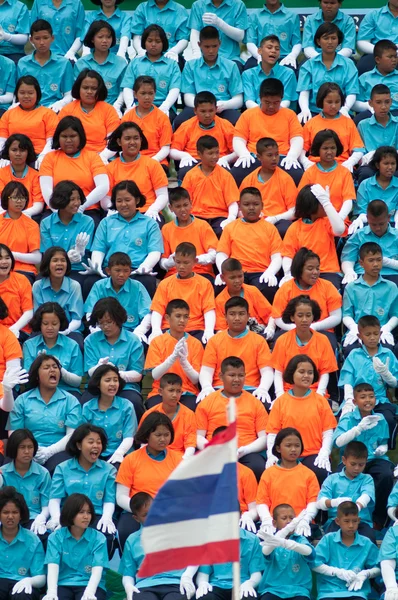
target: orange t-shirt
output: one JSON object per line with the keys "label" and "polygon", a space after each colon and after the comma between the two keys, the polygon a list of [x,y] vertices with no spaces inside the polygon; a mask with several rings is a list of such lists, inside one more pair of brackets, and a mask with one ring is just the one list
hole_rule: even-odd
{"label": "orange t-shirt", "polygon": [[28,166],[27,167],[27,173],[25,177],[21,178],[16,177],[13,173],[11,165],[7,165],[6,167],[0,168],[0,192],[2,192],[6,184],[12,181],[17,181],[23,184],[27,189],[29,193],[29,201],[26,208],[32,207],[35,202],[45,203],[41,191],[39,180],[39,173],[34,169]]}
{"label": "orange t-shirt", "polygon": [[239,201],[239,191],[232,175],[225,169],[217,164],[210,175],[205,175],[202,170],[201,165],[198,165],[188,171],[182,182],[182,186],[189,192],[192,203],[192,214],[206,219],[224,217],[228,217],[228,207],[233,203]]}
{"label": "orange t-shirt", "polygon": [[[137,112],[137,106],[125,113],[121,120],[121,123],[128,122],[134,122],[140,126],[148,142],[148,149],[142,150],[140,154],[152,157],[164,146],[170,146],[172,139],[172,129],[170,121],[166,114],[164,113],[155,106],[153,106],[153,110],[142,118]],[[167,165],[169,160],[163,159],[160,163]]]}
{"label": "orange t-shirt", "polygon": [[115,108],[111,105],[104,101],[98,101],[93,109],[89,112],[84,111],[81,106],[80,100],[75,100],[63,107],[59,114],[59,119],[71,115],[80,119],[84,128],[87,140],[86,149],[94,151],[98,153],[102,151],[106,146],[106,138],[120,125],[120,120]]}
{"label": "orange t-shirt", "polygon": [[6,138],[15,133],[22,133],[31,139],[36,153],[40,154],[44,147],[48,138],[52,138],[59,121],[59,118],[54,111],[41,105],[30,111],[23,110],[19,106],[7,111],[2,116],[0,120],[0,138]]}
{"label": "orange t-shirt", "polygon": [[[169,222],[164,225],[161,231],[163,240],[164,247],[163,258],[168,258],[175,250],[178,245],[183,242],[190,242],[195,246],[197,255],[206,254],[211,249],[217,249],[218,240],[212,228],[205,220],[192,217],[191,223],[185,227],[179,227],[174,220]],[[200,274],[207,273],[214,277],[213,264],[203,265],[196,263],[193,271]],[[166,274],[166,278],[176,273],[175,267],[172,267]]]}
{"label": "orange t-shirt", "polygon": [[281,108],[276,114],[271,116],[265,115],[259,107],[254,107],[243,112],[235,126],[235,136],[245,140],[249,151],[255,154],[257,141],[264,137],[268,137],[272,138],[277,142],[280,155],[286,156],[290,148],[290,140],[294,137],[303,136],[303,131],[296,114],[293,110],[286,108]]}
{"label": "orange t-shirt", "polygon": [[220,156],[224,156],[233,152],[232,141],[234,134],[234,126],[227,120],[215,115],[214,126],[208,128],[201,126],[197,117],[195,116],[186,121],[175,131],[173,135],[171,148],[181,151],[188,152],[194,159],[199,159],[196,146],[198,139],[204,135],[210,135],[218,141],[219,146]]}
{"label": "orange t-shirt", "polygon": [[[151,370],[165,361],[172,353],[177,342],[175,338],[171,336],[168,331],[162,335],[155,338],[149,345],[145,363],[145,370]],[[198,373],[200,370],[204,350],[200,341],[188,334],[186,340],[188,351],[188,361]],[[196,396],[199,392],[198,387],[192,383],[181,366],[180,361],[177,359],[167,371],[169,373],[174,373],[180,376],[182,380],[182,388],[183,392],[188,392]],[[155,395],[159,394],[159,380],[153,379],[152,389],[148,395],[148,398]]]}
{"label": "orange t-shirt", "polygon": [[[309,151],[315,136],[319,132],[328,129],[332,130],[336,132],[343,146],[343,152],[340,156],[336,157],[337,162],[341,163],[347,160],[354,149],[364,148],[364,144],[357,128],[353,120],[345,115],[339,115],[337,118],[329,119],[324,118],[320,113],[312,118],[303,126],[304,146],[305,153]],[[310,154],[309,159],[314,162],[319,162],[319,156],[316,157],[311,155]]]}
{"label": "orange t-shirt", "polygon": [[240,192],[247,187],[255,187],[260,191],[263,202],[263,212],[265,216],[274,216],[287,211],[295,206],[297,194],[297,189],[292,177],[281,168],[277,167],[269,180],[265,182],[261,182],[258,177],[261,167],[255,170],[245,177],[239,188]]}
{"label": "orange t-shirt", "polygon": [[[173,417],[172,422],[174,430],[174,441],[167,447],[170,449],[183,454],[188,447],[192,447],[196,448],[196,422],[195,413],[185,406],[179,403],[177,414]],[[139,427],[148,414],[155,412],[166,414],[161,403],[149,409],[145,412],[140,421]]]}
{"label": "orange t-shirt", "polygon": [[222,383],[219,377],[222,361],[229,356],[235,356],[241,358],[245,364],[245,370],[246,374],[245,383],[247,387],[257,388],[260,382],[260,368],[271,366],[271,354],[266,340],[258,334],[248,330],[243,336],[237,337],[231,337],[226,330],[218,333],[207,342],[202,362],[202,366],[206,366],[214,369],[213,382],[213,387],[222,387]]}
{"label": "orange t-shirt", "polygon": [[304,449],[301,456],[307,456],[318,454],[322,444],[322,435],[324,431],[336,428],[337,423],[327,400],[322,396],[311,390],[309,394],[303,397],[296,397],[287,392],[277,398],[273,405],[268,418],[267,427],[267,433],[277,434],[282,429],[288,427],[296,428],[300,432],[303,439]]}
{"label": "orange t-shirt", "polygon": [[123,460],[116,477],[116,482],[129,488],[129,493],[130,497],[139,492],[145,492],[154,497],[158,491],[181,461],[181,453],[167,448],[165,460],[157,461],[148,455],[146,446],[127,455]]}
{"label": "orange t-shirt", "polygon": [[260,479],[256,500],[256,504],[266,504],[272,515],[274,508],[280,504],[290,504],[295,512],[296,516],[307,507],[310,502],[316,502],[320,489],[319,484],[313,471],[300,463],[292,469],[285,469],[278,465],[275,465],[265,470]]}
{"label": "orange t-shirt", "polygon": [[[243,390],[240,396],[235,398],[238,447],[247,445],[255,441],[258,437],[258,433],[266,430],[268,415],[261,401],[248,392]],[[202,400],[198,405],[195,413],[197,430],[206,432],[206,439],[211,440],[214,432],[217,428],[228,424],[227,419],[227,409],[229,401],[228,397],[223,395],[223,390],[219,390],[212,393]]]}
{"label": "orange t-shirt", "polygon": [[262,219],[254,223],[246,222],[239,218],[233,222],[228,224],[223,231],[217,246],[217,252],[223,252],[229,257],[237,258],[241,263],[243,270],[250,273],[259,272],[264,272],[268,267],[271,261],[271,256],[277,253],[281,253],[283,247],[281,238],[275,226]]}
{"label": "orange t-shirt", "polygon": [[[249,316],[255,318],[259,324],[267,325],[272,310],[272,306],[259,290],[259,289],[254,286],[246,284],[242,284],[241,297],[245,298],[249,305]],[[221,293],[216,298],[216,330],[223,330],[228,328],[225,316],[225,304],[231,297],[226,286]]]}
{"label": "orange t-shirt", "polygon": [[258,485],[254,474],[252,470],[239,462],[237,462],[237,472],[238,494],[239,501],[240,507],[240,512],[242,513],[248,510],[248,504],[255,502],[256,498]]}
{"label": "orange t-shirt", "polygon": [[[17,219],[13,219],[9,218],[7,213],[0,214],[0,241],[9,247],[14,252],[25,253],[29,253],[40,249],[40,232],[39,225],[29,217],[23,214]],[[16,260],[15,265],[15,270],[19,270],[36,273],[36,266]]]}
{"label": "orange t-shirt", "polygon": [[[22,359],[22,350],[17,338],[7,327],[0,323],[0,381],[3,381],[5,370],[6,372],[6,362],[17,359]],[[3,387],[0,382],[0,397],[3,397]],[[0,444],[0,452],[4,454],[4,450],[2,442]]]}
{"label": "orange t-shirt", "polygon": [[321,171],[316,164],[305,171],[298,186],[298,192],[306,185],[319,183],[324,188],[329,185],[331,203],[338,212],[346,200],[355,200],[356,196],[352,174],[347,168],[337,163],[336,168],[331,171]]}
{"label": "orange t-shirt", "polygon": [[[28,278],[21,274],[13,271],[11,271],[9,277],[0,284],[0,297],[5,303],[8,309],[8,316],[0,322],[7,327],[9,327],[18,321],[24,312],[29,310],[33,310],[33,303],[32,288]],[[31,328],[27,325],[22,330],[26,332],[31,332]]]}
{"label": "orange t-shirt", "polygon": [[118,157],[107,165],[107,172],[110,182],[110,192],[116,184],[124,180],[131,180],[136,183],[140,191],[146,197],[146,202],[144,206],[137,209],[143,213],[155,202],[156,196],[155,190],[168,186],[168,179],[162,167],[158,162],[147,156],[140,155],[137,159],[129,163],[124,162]]}
{"label": "orange t-shirt", "polygon": [[[213,286],[207,279],[195,273],[193,277],[186,279],[181,279],[176,275],[163,280],[158,286],[151,305],[151,310],[159,313],[164,316],[166,307],[169,301],[173,299],[180,298],[186,301],[190,308],[190,317],[185,331],[204,330],[204,314],[211,310],[215,310],[215,303]],[[163,317],[162,329],[167,329],[167,323]]]}

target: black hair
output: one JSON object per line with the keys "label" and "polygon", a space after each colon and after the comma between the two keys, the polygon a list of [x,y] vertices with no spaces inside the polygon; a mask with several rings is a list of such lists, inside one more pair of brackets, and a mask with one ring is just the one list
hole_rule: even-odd
{"label": "black hair", "polygon": [[387,216],[388,216],[389,213],[387,204],[382,200],[378,199],[375,199],[370,202],[367,207],[367,214],[368,214],[374,217]]}
{"label": "black hair", "polygon": [[174,373],[166,373],[160,378],[159,383],[159,388],[163,389],[164,388],[168,385],[178,385],[182,386],[182,380],[180,376],[178,374]]}
{"label": "black hair", "polygon": [[169,193],[169,204],[171,205],[176,202],[183,199],[191,200],[189,192],[184,188],[180,186],[179,186],[175,188],[170,188]]}
{"label": "black hair", "polygon": [[196,94],[194,100],[194,107],[196,108],[200,105],[205,103],[209,103],[215,106],[216,106],[217,102],[216,96],[211,92],[207,91],[201,91]]}
{"label": "black hair", "polygon": [[40,333],[44,313],[55,314],[58,318],[60,322],[60,331],[63,331],[69,327],[69,321],[63,308],[59,303],[55,302],[47,302],[40,305],[38,309],[35,312],[29,324],[32,329],[33,333]]}
{"label": "black hair", "polygon": [[3,299],[0,296],[0,320],[3,320],[8,317],[9,311],[8,313],[8,308]]}
{"label": "black hair", "polygon": [[53,30],[51,25],[47,20],[41,19],[37,19],[37,20],[33,22],[30,28],[30,36],[33,36],[34,33],[38,33],[40,31],[47,31],[52,37],[53,33]]}
{"label": "black hair", "polygon": [[197,251],[196,253],[196,248],[193,243],[187,242],[182,242],[177,245],[177,246],[175,250],[175,254],[179,254],[183,256],[196,257]]}
{"label": "black hair", "polygon": [[221,272],[222,274],[234,271],[241,271],[243,270],[242,265],[238,259],[234,258],[229,258],[224,261],[223,262],[221,266]]}
{"label": "black hair", "polygon": [[337,34],[338,38],[338,45],[342,44],[344,37],[343,33],[335,23],[329,22],[325,22],[320,25],[315,33],[314,38],[314,46],[320,48],[318,41],[322,36],[326,35]]}
{"label": "black hair", "polygon": [[219,145],[218,140],[214,137],[210,135],[204,135],[200,137],[199,137],[196,143],[196,148],[198,153],[203,153],[205,149],[206,150],[211,150],[219,147]]}
{"label": "black hair", "polygon": [[151,33],[157,33],[162,43],[162,53],[166,53],[169,48],[169,43],[166,34],[164,30],[160,25],[152,24],[145,28],[142,34],[141,41],[141,46],[145,51],[145,45],[148,38]]}
{"label": "black hair", "polygon": [[18,449],[22,442],[28,439],[33,443],[34,449],[33,456],[35,456],[37,452],[38,448],[38,443],[32,432],[26,428],[21,428],[13,431],[8,439],[6,447],[5,455],[10,459],[15,460],[17,456]]}
{"label": "black hair", "polygon": [[124,132],[129,129],[135,129],[140,136],[141,140],[141,150],[148,150],[148,141],[139,125],[131,121],[127,121],[120,124],[112,133],[108,138],[107,146],[109,150],[119,153],[123,150],[117,140],[121,138]]}
{"label": "black hair", "polygon": [[229,367],[236,369],[242,368],[245,369],[245,364],[243,360],[239,357],[234,356],[230,356],[223,359],[220,366],[220,371],[223,375]]}
{"label": "black hair", "polygon": [[77,191],[80,199],[81,206],[86,200],[83,190],[75,182],[68,180],[62,180],[57,183],[54,187],[53,192],[50,198],[50,207],[56,210],[61,210],[66,208],[69,204],[71,200],[71,196],[74,191]]}
{"label": "black hair", "polygon": [[344,449],[343,455],[345,458],[349,458],[351,456],[358,459],[368,459],[368,450],[365,444],[359,441],[353,440],[346,445]]}
{"label": "black hair", "polygon": [[190,308],[188,303],[185,300],[181,299],[174,299],[170,301],[169,301],[165,309],[165,314],[169,316],[172,314],[173,310],[179,310],[183,309],[188,311],[189,312],[190,312]]}
{"label": "black hair", "polygon": [[91,49],[94,49],[94,36],[99,33],[100,29],[107,29],[111,35],[112,39],[111,47],[116,46],[116,34],[114,28],[110,24],[110,23],[104,20],[97,20],[92,22],[85,36],[83,41],[83,45]]}
{"label": "black hair", "polygon": [[80,101],[80,88],[82,83],[85,78],[89,78],[96,79],[98,84],[98,88],[96,94],[96,101],[106,101],[108,95],[108,91],[104,81],[101,75],[96,71],[88,68],[81,71],[77,77],[72,87],[71,93],[73,98]]}
{"label": "black hair", "polygon": [[384,52],[391,50],[397,51],[396,45],[390,40],[388,39],[384,39],[377,41],[373,49],[373,54],[374,58],[379,57],[377,58],[381,58]]}
{"label": "black hair", "polygon": [[209,25],[204,27],[200,30],[199,37],[199,41],[201,42],[207,40],[213,40],[215,39],[220,40],[220,35],[218,29],[213,26]]}
{"label": "black hair", "polygon": [[139,444],[147,444],[151,433],[155,432],[158,426],[164,426],[170,431],[171,437],[170,444],[172,444],[174,440],[174,430],[173,425],[171,421],[168,416],[162,413],[154,412],[149,414],[144,418],[135,434],[135,441]]}
{"label": "black hair", "polygon": [[131,269],[132,264],[129,255],[123,252],[115,252],[109,257],[108,264],[108,269],[109,269],[115,266],[123,266],[130,267]]}
{"label": "black hair", "polygon": [[130,498],[129,506],[132,514],[135,515],[144,507],[150,503],[154,499],[148,493],[144,492],[139,492],[135,494]]}
{"label": "black hair", "polygon": [[257,154],[261,155],[267,148],[272,147],[277,147],[278,149],[278,145],[277,143],[273,138],[267,137],[263,137],[258,140],[256,144],[256,150]]}
{"label": "black hair", "polygon": [[52,145],[52,149],[56,150],[60,149],[60,141],[59,143],[60,134],[69,128],[76,132],[79,136],[79,145],[78,150],[80,151],[86,146],[87,140],[84,128],[80,119],[72,115],[70,115],[62,118],[59,122],[56,128],[53,136]]}
{"label": "black hair", "polygon": [[316,100],[316,106],[322,109],[324,101],[327,95],[332,92],[337,92],[340,97],[342,107],[345,102],[345,95],[339,85],[333,82],[324,82],[320,87],[317,93]]}
{"label": "black hair", "polygon": [[268,78],[261,82],[259,91],[259,95],[260,99],[267,96],[276,96],[282,99],[284,95],[284,86],[282,82],[278,79],[274,78]]}
{"label": "black hair", "polygon": [[281,457],[281,453],[277,450],[277,446],[280,446],[284,439],[289,436],[293,435],[297,437],[301,444],[301,455],[304,451],[304,446],[301,434],[298,430],[292,427],[287,427],[282,429],[277,433],[272,451],[272,452],[279,460]]}
{"label": "black hair", "polygon": [[66,498],[63,506],[61,510],[60,521],[61,526],[71,528],[73,524],[74,519],[83,508],[86,503],[89,508],[89,512],[91,513],[91,517],[90,524],[95,516],[95,510],[92,502],[90,498],[84,494],[78,493],[74,493]]}
{"label": "black hair", "polygon": [[369,166],[375,170],[379,170],[378,164],[379,164],[381,160],[387,156],[391,156],[394,157],[396,164],[396,169],[398,166],[398,153],[396,149],[392,146],[381,146],[377,148],[369,164]]}
{"label": "black hair", "polygon": [[365,391],[374,392],[374,389],[372,385],[368,383],[364,382],[361,382],[354,386],[353,390],[354,394],[354,398],[355,396],[355,394],[358,393]]}
{"label": "black hair", "polygon": [[17,491],[15,487],[11,486],[4,486],[0,491],[0,512],[3,510],[7,503],[12,503],[18,508],[20,515],[20,523],[27,523],[29,520],[29,510],[25,500],[22,494]]}
{"label": "black hair", "polygon": [[358,328],[360,329],[366,327],[377,327],[381,328],[381,325],[379,320],[376,316],[372,315],[366,315],[361,317],[358,321]]}
{"label": "black hair", "polygon": [[110,317],[120,329],[122,328],[127,319],[127,313],[125,309],[117,299],[113,297],[106,297],[98,299],[94,306],[90,317],[89,324],[94,327],[98,325],[99,320],[103,318],[106,313],[108,313]]}
{"label": "black hair", "polygon": [[106,449],[108,441],[107,435],[104,429],[95,425],[91,423],[83,423],[76,428],[73,432],[67,443],[66,450],[72,457],[79,458],[81,454],[81,449],[78,448],[78,444],[81,444],[84,439],[92,433],[98,434],[101,440],[102,448],[101,454],[105,454]]}
{"label": "black hair", "polygon": [[23,75],[18,79],[14,93],[14,94],[18,101],[18,92],[22,84],[33,86],[35,90],[36,94],[36,102],[35,106],[37,107],[40,103],[42,96],[40,85],[37,79],[30,75]]}
{"label": "black hair", "polygon": [[273,519],[276,520],[278,516],[279,511],[285,509],[290,509],[294,511],[293,507],[289,504],[285,503],[284,503],[277,505],[274,509],[272,515]]}
{"label": "black hair", "polygon": [[[103,5],[102,0],[91,0],[91,1],[94,5],[101,6]],[[119,5],[125,1],[123,0],[116,0],[115,4],[116,6]]]}
{"label": "black hair", "polygon": [[249,312],[249,305],[246,299],[242,297],[238,296],[233,296],[227,300],[224,307],[225,314],[227,314],[228,310],[232,308],[242,308],[246,310],[248,314]]}
{"label": "black hair", "polygon": [[275,42],[279,44],[280,44],[280,40],[278,36],[274,34],[270,34],[261,39],[260,43],[260,47],[264,45],[266,42],[271,41]]}
{"label": "black hair", "polygon": [[370,99],[373,99],[374,96],[378,94],[386,94],[390,96],[391,96],[391,92],[388,86],[384,84],[377,84],[371,89]]}
{"label": "black hair", "polygon": [[25,185],[18,181],[9,181],[2,190],[1,195],[1,206],[4,210],[8,210],[9,202],[9,198],[16,190],[25,200],[25,204],[23,209],[25,209],[29,201],[29,193]]}
{"label": "black hair", "polygon": [[283,373],[283,380],[287,383],[293,385],[294,383],[294,374],[297,369],[299,364],[303,363],[307,363],[311,364],[314,373],[313,378],[312,384],[317,382],[319,379],[319,373],[317,368],[312,358],[307,355],[303,354],[299,354],[291,358],[288,363]]}
{"label": "black hair", "polygon": [[303,304],[311,307],[313,315],[313,322],[319,321],[321,313],[320,307],[318,303],[307,295],[302,294],[289,300],[282,314],[282,321],[289,324],[293,321],[291,319],[294,315],[298,305]]}
{"label": "black hair", "polygon": [[336,145],[336,156],[340,156],[344,149],[339,137],[336,132],[330,129],[326,129],[318,132],[315,136],[312,142],[310,150],[310,154],[313,156],[320,156],[320,149],[322,145],[326,142],[330,140],[334,141]]}
{"label": "black hair", "polygon": [[116,210],[116,199],[118,191],[126,191],[132,196],[136,199],[136,209],[144,206],[146,202],[146,197],[143,195],[135,182],[131,180],[123,180],[116,184],[113,188],[111,194],[111,208]]}
{"label": "black hair", "polygon": [[136,78],[133,85],[133,91],[137,93],[142,85],[146,85],[144,84],[150,85],[153,87],[155,94],[157,88],[155,79],[153,77],[145,75],[141,75]]}
{"label": "black hair", "polygon": [[100,382],[102,378],[109,372],[115,373],[118,377],[118,393],[124,389],[126,383],[120,375],[118,367],[110,364],[104,364],[96,368],[94,372],[91,376],[88,382],[87,387],[87,391],[95,397],[99,397],[101,395],[100,386]]}
{"label": "black hair", "polygon": [[13,271],[15,267],[15,259],[11,250],[6,244],[0,243],[0,252],[2,250],[8,254],[9,258],[11,258],[11,271]]}
{"label": "black hair", "polygon": [[341,503],[340,503],[337,508],[337,518],[339,518],[352,515],[358,516],[359,512],[359,509],[356,503],[351,501],[345,501]]}
{"label": "black hair", "polygon": [[362,261],[367,255],[371,254],[373,255],[378,254],[382,254],[382,249],[380,245],[374,242],[364,242],[366,243],[362,244],[359,250],[359,257]]}
{"label": "black hair", "polygon": [[28,388],[30,389],[39,387],[40,383],[39,376],[39,370],[41,366],[44,362],[50,361],[50,360],[55,362],[59,370],[60,376],[62,367],[58,358],[52,355],[48,354],[39,354],[35,359],[31,365],[29,371],[29,377]]}
{"label": "black hair", "polygon": [[50,263],[52,259],[56,253],[61,253],[65,257],[67,266],[66,267],[65,277],[69,275],[71,271],[71,263],[67,253],[65,249],[60,246],[52,246],[45,251],[42,257],[39,269],[40,275],[44,278],[50,277]]}
{"label": "black hair", "polygon": [[21,150],[27,151],[27,156],[26,161],[27,165],[36,161],[36,153],[34,147],[30,138],[23,134],[18,133],[14,133],[8,137],[1,152],[1,158],[6,160],[10,160],[9,150],[11,145],[16,141],[18,142]]}
{"label": "black hair", "polygon": [[291,274],[294,279],[298,281],[301,279],[304,268],[307,261],[311,259],[317,259],[320,263],[320,258],[318,254],[315,253],[311,250],[305,247],[301,247],[297,252],[294,257],[291,266]]}
{"label": "black hair", "polygon": [[257,197],[260,198],[262,204],[263,202],[261,194],[261,193],[258,188],[256,188],[252,186],[249,186],[244,188],[240,191],[240,195],[239,199],[240,201],[245,194],[249,194]]}
{"label": "black hair", "polygon": [[296,198],[295,213],[295,219],[301,219],[310,218],[317,213],[320,205],[318,200],[311,190],[312,184],[307,184],[299,191]]}

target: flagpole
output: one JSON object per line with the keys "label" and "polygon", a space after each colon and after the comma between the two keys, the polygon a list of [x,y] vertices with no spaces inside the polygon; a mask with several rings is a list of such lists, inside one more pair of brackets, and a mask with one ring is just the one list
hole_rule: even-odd
{"label": "flagpole", "polygon": [[[232,600],[240,600],[240,561],[232,562],[233,576],[233,581]],[[230,397],[229,402],[227,408],[227,415],[228,425],[236,420],[236,405],[235,398]],[[232,527],[233,537],[239,539],[239,520],[234,520]],[[237,461],[237,436],[234,439],[234,445],[233,449],[235,454],[235,458]],[[238,502],[238,495],[237,500]]]}

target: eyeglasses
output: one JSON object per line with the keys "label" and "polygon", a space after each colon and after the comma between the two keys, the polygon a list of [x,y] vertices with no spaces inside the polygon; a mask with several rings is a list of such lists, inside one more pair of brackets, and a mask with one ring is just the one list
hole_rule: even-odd
{"label": "eyeglasses", "polygon": [[19,201],[26,201],[26,199],[25,197],[20,195],[21,196],[10,196],[9,195],[8,200]]}

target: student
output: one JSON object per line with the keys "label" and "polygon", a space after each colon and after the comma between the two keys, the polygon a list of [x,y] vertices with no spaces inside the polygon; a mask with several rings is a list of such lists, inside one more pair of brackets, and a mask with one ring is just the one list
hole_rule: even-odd
{"label": "student", "polygon": [[279,164],[293,179],[297,186],[303,173],[298,159],[303,149],[303,142],[302,129],[295,113],[287,108],[281,108],[281,104],[284,94],[284,87],[282,82],[274,78],[268,78],[261,83],[259,92],[260,100],[260,106],[246,110],[241,116],[236,124],[233,142],[233,149],[239,157],[231,171],[239,187],[248,173],[261,165],[260,161],[253,156],[256,150],[257,141],[264,137],[270,137],[277,142],[279,150]]}
{"label": "student", "polygon": [[199,340],[185,331],[190,315],[190,308],[188,303],[184,300],[176,298],[168,302],[165,311],[165,318],[168,328],[164,333],[151,340],[145,362],[145,371],[151,373],[153,379],[152,388],[148,395],[146,403],[149,409],[160,404],[163,394],[160,387],[160,381],[166,373],[172,373],[181,377],[182,394],[180,400],[182,405],[194,411],[196,407],[196,398],[199,393],[198,385],[200,368],[203,356],[203,347]]}
{"label": "student", "polygon": [[[94,21],[102,20],[107,22],[114,29],[116,38],[116,44],[111,48],[111,52],[124,59],[126,58],[126,52],[127,52],[131,34],[131,15],[125,10],[118,7],[125,0],[93,0],[91,3],[101,8],[86,12],[85,19],[85,28],[89,27]],[[89,49],[83,46],[82,57],[89,53]]]}
{"label": "student", "polygon": [[[276,276],[281,267],[282,242],[276,227],[261,217],[263,205],[260,191],[256,187],[243,188],[240,194],[239,207],[242,217],[227,225],[224,230],[217,246],[216,264],[220,273],[224,261],[231,256],[240,261],[245,274],[245,283],[255,285],[271,303],[275,294],[278,281]],[[215,282],[217,286],[221,284],[221,279],[218,275]]]}
{"label": "student", "polygon": [[351,109],[359,92],[358,73],[353,62],[348,58],[335,52],[343,40],[343,33],[335,23],[327,22],[320,25],[314,35],[314,45],[322,51],[304,63],[300,68],[297,89],[300,93],[298,102],[301,109],[299,117],[300,122],[306,122],[311,118],[312,114],[321,112],[316,103],[316,95],[320,85],[326,81],[332,81],[339,85],[345,97],[345,105],[339,110],[348,117]]}
{"label": "student", "polygon": [[[294,207],[297,194],[297,189],[291,177],[282,169],[278,167],[279,157],[278,145],[274,139],[265,137],[258,140],[256,144],[256,156],[262,165],[244,178],[240,186],[240,191],[246,188],[254,187],[260,191],[263,202],[263,214],[267,222],[275,225],[283,240],[283,238],[294,216]],[[250,73],[250,70],[244,72]]]}
{"label": "student", "polygon": [[368,598],[371,593],[371,589],[369,579],[379,576],[381,570],[377,567],[378,561],[378,547],[366,537],[358,533],[358,527],[360,522],[358,505],[349,500],[341,503],[337,509],[336,523],[340,528],[338,532],[328,534],[322,538],[317,546],[314,571],[317,575],[316,579],[318,598],[332,597],[345,598]]}
{"label": "student", "polygon": [[62,0],[55,5],[52,1],[46,0],[34,0],[30,15],[30,21],[31,25],[39,19],[45,19],[53,25],[54,40],[52,49],[55,54],[63,56],[67,59],[74,62],[76,61],[75,53],[81,48],[80,37],[83,31],[85,18],[85,11],[81,0],[75,2],[71,2],[67,0]]}
{"label": "student", "polygon": [[46,582],[44,563],[44,550],[41,542],[35,534],[22,526],[29,518],[29,510],[22,494],[16,491],[14,487],[8,486],[0,490],[0,516],[1,520],[0,543],[3,559],[0,566],[1,596],[5,599],[20,598],[26,600],[38,600],[40,596],[40,590]]}
{"label": "student", "polygon": [[246,369],[245,389],[250,392],[264,403],[270,404],[270,398],[268,392],[273,380],[273,371],[271,367],[271,354],[267,343],[263,337],[249,330],[247,326],[249,315],[249,306],[246,298],[232,297],[225,303],[225,315],[228,327],[225,331],[219,332],[206,347],[202,362],[199,379],[202,390],[199,396],[198,401],[204,398],[222,386],[221,376],[220,378],[222,361],[229,356],[234,356],[243,361]]}
{"label": "student", "polygon": [[18,77],[26,75],[33,75],[39,83],[42,92],[42,96],[40,101],[41,105],[51,108],[55,112],[59,112],[63,106],[72,101],[71,90],[74,81],[72,67],[70,61],[54,52],[51,48],[54,42],[54,38],[52,25],[46,20],[39,19],[31,24],[30,31],[30,42],[35,49],[33,53],[23,57],[18,61],[17,70]]}
{"label": "student", "polygon": [[87,496],[80,493],[74,493],[66,499],[61,511],[60,518],[61,528],[53,532],[49,537],[45,561],[48,571],[46,596],[48,600],[66,600],[72,598],[76,600],[83,597],[94,596],[99,600],[105,600],[106,594],[104,569],[108,569],[108,559],[105,536],[90,525],[95,517],[94,507],[91,501]]}
{"label": "student", "polygon": [[356,504],[359,510],[360,522],[358,528],[358,532],[376,544],[376,534],[373,528],[372,516],[375,499],[375,490],[372,476],[363,473],[368,457],[368,451],[366,445],[359,441],[351,441],[346,446],[342,457],[343,469],[337,473],[330,474],[322,484],[317,503],[320,510],[327,511],[328,519],[324,526],[325,533],[337,532],[340,528],[335,519],[338,506],[349,499]]}
{"label": "student", "polygon": [[2,88],[2,93],[0,97],[0,117],[6,112],[13,102],[13,98],[16,82],[16,67],[14,62],[10,59],[5,56],[0,55],[0,65],[1,77],[0,81]]}
{"label": "student", "polygon": [[180,452],[184,459],[194,455],[196,447],[196,420],[192,410],[181,403],[182,389],[182,379],[177,373],[167,372],[159,379],[159,391],[160,403],[154,405],[145,412],[141,419],[141,424],[148,414],[155,412],[166,414],[172,422],[174,431],[174,439],[172,444],[170,444],[170,449]]}
{"label": "student", "polygon": [[11,4],[7,2],[2,3],[0,11],[0,19],[3,29],[0,54],[9,58],[16,64],[24,53],[24,47],[28,40],[29,24],[29,12],[25,4],[18,0]]}
{"label": "student", "polygon": [[184,177],[182,185],[188,192],[192,201],[192,215],[205,219],[211,226],[218,238],[226,226],[237,218],[238,212],[238,206],[239,192],[235,182],[229,171],[218,164],[220,154],[218,141],[210,135],[202,135],[197,142],[197,151],[200,164],[192,168]]}
{"label": "student", "polygon": [[7,308],[7,316],[1,320],[1,324],[9,328],[14,334],[18,338],[24,341],[30,332],[29,322],[33,315],[33,310],[32,289],[30,283],[26,277],[20,273],[14,272],[15,260],[12,251],[5,245],[0,243],[0,296]]}
{"label": "student", "polygon": [[335,23],[339,28],[343,35],[343,39],[338,49],[338,54],[350,58],[356,49],[356,25],[352,16],[342,11],[341,8],[343,0],[319,0],[319,9],[308,16],[304,23],[303,36],[303,50],[306,58],[311,58],[318,55],[319,52],[314,43],[314,37],[317,30],[322,23],[327,22]]}
{"label": "student", "polygon": [[190,308],[189,320],[186,326],[186,332],[201,340],[203,344],[207,343],[214,334],[215,320],[214,292],[211,283],[205,278],[193,272],[193,268],[197,260],[197,254],[195,246],[189,242],[182,242],[176,247],[174,258],[177,274],[163,280],[158,286],[151,305],[151,319],[152,333],[149,339],[149,343],[157,336],[161,335],[162,331],[167,325],[165,318],[165,310],[169,301],[176,298],[180,298],[186,301]]}
{"label": "student", "polygon": [[162,230],[162,234],[164,249],[160,263],[161,268],[166,271],[166,277],[176,274],[176,270],[174,258],[176,247],[183,242],[190,242],[195,246],[198,260],[194,266],[194,272],[206,277],[212,284],[214,281],[214,273],[213,264],[215,263],[216,251],[218,240],[213,230],[210,225],[206,220],[193,216],[192,211],[192,201],[189,193],[184,187],[170,188],[169,197],[170,210],[174,213],[175,218],[163,226]]}
{"label": "student", "polygon": [[383,529],[387,516],[387,500],[393,486],[393,476],[394,466],[387,457],[389,434],[387,421],[382,414],[375,414],[374,409],[376,405],[375,391],[370,383],[358,383],[353,388],[353,399],[355,406],[353,412],[348,412],[341,417],[333,437],[334,444],[339,448],[341,457],[347,444],[354,440],[363,442],[368,450],[368,456],[365,473],[371,475],[374,481],[376,497],[373,515],[373,521],[377,529]]}
{"label": "student", "polygon": [[391,526],[387,531],[382,543],[380,550],[379,558],[380,562],[382,577],[386,588],[385,597],[388,600],[393,600],[397,595],[397,583],[395,570],[396,568],[396,530]]}

